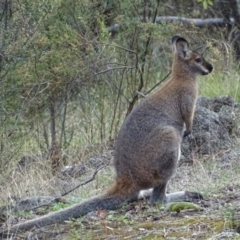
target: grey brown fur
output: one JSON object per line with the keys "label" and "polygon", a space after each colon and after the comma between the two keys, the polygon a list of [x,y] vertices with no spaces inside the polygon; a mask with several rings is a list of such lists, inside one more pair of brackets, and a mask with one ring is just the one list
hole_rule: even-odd
{"label": "grey brown fur", "polygon": [[[165,195],[167,183],[176,169],[178,160],[180,156],[180,147],[183,136],[191,134],[194,111],[197,97],[197,90],[196,75],[206,75],[212,71],[212,65],[205,60],[198,54],[189,50],[187,41],[183,38],[176,36],[172,40],[174,51],[174,60],[172,68],[172,78],[161,88],[151,95],[146,97],[128,116],[122,126],[115,146],[114,163],[116,174],[115,183],[104,195],[90,199],[55,213],[51,213],[45,216],[18,224],[11,227],[0,234],[2,236],[22,230],[58,223],[71,218],[76,218],[97,209],[115,209],[124,202],[135,198],[141,190],[153,188],[150,199],[151,203],[167,201],[171,201],[171,197]],[[181,199],[187,200],[189,192],[183,192],[179,195]],[[180,200],[174,194],[174,201]]]}

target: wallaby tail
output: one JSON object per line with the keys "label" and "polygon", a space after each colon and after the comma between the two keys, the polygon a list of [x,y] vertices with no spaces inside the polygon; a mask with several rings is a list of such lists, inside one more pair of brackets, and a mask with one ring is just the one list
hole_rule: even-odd
{"label": "wallaby tail", "polygon": [[113,195],[109,196],[110,195],[103,195],[101,196],[92,198],[80,203],[73,205],[67,208],[54,213],[50,213],[44,216],[21,223],[20,223],[0,232],[0,240],[1,238],[14,236],[18,231],[22,231],[30,229],[34,227],[38,228],[49,225],[62,222],[73,218],[77,218],[86,214],[92,211],[99,209],[113,210],[120,206],[126,199],[117,197]]}

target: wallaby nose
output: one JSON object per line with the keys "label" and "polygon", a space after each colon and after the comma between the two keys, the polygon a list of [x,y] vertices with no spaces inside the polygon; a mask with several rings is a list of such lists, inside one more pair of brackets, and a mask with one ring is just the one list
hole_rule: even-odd
{"label": "wallaby nose", "polygon": [[213,67],[210,63],[208,67],[209,72],[212,72],[213,68]]}

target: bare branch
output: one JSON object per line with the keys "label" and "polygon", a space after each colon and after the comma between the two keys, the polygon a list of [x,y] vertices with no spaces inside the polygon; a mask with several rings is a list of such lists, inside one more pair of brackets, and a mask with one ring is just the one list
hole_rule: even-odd
{"label": "bare branch", "polygon": [[98,72],[95,74],[92,75],[95,76],[111,71],[121,69],[132,69],[136,67],[133,66],[125,66],[121,67],[117,67],[106,69],[100,72]]}
{"label": "bare branch", "polygon": [[142,93],[143,92],[136,91],[136,92],[140,97],[145,98],[147,96]]}
{"label": "bare branch", "polygon": [[3,209],[0,208],[0,212],[6,211],[10,209],[14,210],[15,211],[19,211],[24,209],[26,211],[35,210],[42,207],[46,207],[55,202],[64,202],[64,198],[63,200],[62,197],[65,196],[80,187],[87,184],[95,179],[96,176],[99,171],[109,165],[110,161],[104,165],[95,170],[91,178],[84,182],[78,185],[72,189],[62,194],[60,195],[62,196],[45,196],[35,197],[23,200],[20,201],[15,207],[11,205],[8,206]]}
{"label": "bare branch", "polygon": [[104,165],[95,170],[95,171],[90,179],[89,179],[83,183],[79,184],[72,189],[62,194],[61,193],[61,197],[65,196],[70,193],[77,189],[78,188],[82,186],[87,184],[92,181],[96,179],[95,178],[98,172],[102,169],[109,165],[110,161],[108,162]]}
{"label": "bare branch", "polygon": [[146,93],[143,95],[146,95],[150,93],[152,91],[159,85],[168,78],[171,73],[171,70],[163,79],[154,86]]}
{"label": "bare branch", "polygon": [[145,94],[141,92],[137,91],[136,92],[138,95],[144,98],[145,98],[147,94],[148,94],[152,91],[159,85],[168,78],[171,73],[171,70],[164,78],[155,85]]}

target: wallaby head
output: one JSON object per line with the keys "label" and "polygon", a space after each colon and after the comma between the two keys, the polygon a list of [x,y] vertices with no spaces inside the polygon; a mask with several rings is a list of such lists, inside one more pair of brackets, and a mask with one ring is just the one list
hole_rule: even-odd
{"label": "wallaby head", "polygon": [[205,75],[209,74],[212,70],[213,68],[211,64],[204,59],[201,55],[196,52],[190,50],[188,41],[183,38],[178,36],[174,36],[172,39],[172,43],[175,55],[175,60],[173,66],[173,73],[178,72],[176,73],[182,72],[186,77],[186,74],[194,75]]}

